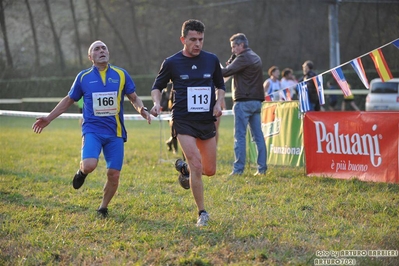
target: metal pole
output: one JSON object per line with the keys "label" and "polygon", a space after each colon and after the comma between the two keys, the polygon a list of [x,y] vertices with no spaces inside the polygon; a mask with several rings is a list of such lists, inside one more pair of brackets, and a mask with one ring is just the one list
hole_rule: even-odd
{"label": "metal pole", "polygon": [[338,4],[339,0],[333,0],[329,5],[329,29],[330,51],[330,68],[332,68],[340,64],[340,51],[339,38],[338,17]]}

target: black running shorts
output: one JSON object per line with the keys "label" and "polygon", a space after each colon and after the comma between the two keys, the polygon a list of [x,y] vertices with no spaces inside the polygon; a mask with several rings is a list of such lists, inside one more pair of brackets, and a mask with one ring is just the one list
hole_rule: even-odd
{"label": "black running shorts", "polygon": [[172,123],[172,133],[173,137],[177,137],[178,134],[185,135],[189,135],[193,137],[198,138],[202,140],[206,140],[215,137],[216,133],[216,129],[215,122],[214,120],[203,121],[199,121],[173,120]]}

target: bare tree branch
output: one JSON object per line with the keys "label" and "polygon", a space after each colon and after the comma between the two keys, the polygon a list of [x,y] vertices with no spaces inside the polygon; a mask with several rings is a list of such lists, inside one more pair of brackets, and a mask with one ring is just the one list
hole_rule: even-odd
{"label": "bare tree branch", "polygon": [[5,20],[4,9],[3,0],[0,0],[0,25],[2,30],[4,41],[5,49],[6,53],[7,65],[11,68],[13,68],[13,61],[11,53],[9,46],[9,41],[7,33],[7,29]]}
{"label": "bare tree branch", "polygon": [[40,66],[40,58],[39,47],[37,37],[36,29],[32,12],[29,2],[29,0],[25,0],[26,5],[28,12],[30,23],[33,39],[34,44],[35,58],[35,64],[36,66]]}
{"label": "bare tree branch", "polygon": [[49,2],[48,0],[44,0],[45,5],[51,29],[53,35],[55,50],[55,56],[56,62],[58,61],[62,70],[66,69],[65,68],[65,62],[61,45],[59,38],[59,37],[56,32],[50,8]]}
{"label": "bare tree branch", "polygon": [[109,17],[106,13],[100,1],[98,0],[96,0],[97,5],[100,10],[101,10],[103,14],[105,19],[108,23],[115,33],[120,42],[121,43],[124,50],[123,52],[126,54],[128,61],[128,65],[131,66],[132,66],[132,58],[129,47],[127,45],[118,28]]}
{"label": "bare tree branch", "polygon": [[70,4],[72,16],[75,31],[76,39],[76,46],[78,51],[79,63],[81,67],[83,64],[81,48],[80,36],[79,35],[78,25],[76,17],[74,5],[73,0],[70,0]]}

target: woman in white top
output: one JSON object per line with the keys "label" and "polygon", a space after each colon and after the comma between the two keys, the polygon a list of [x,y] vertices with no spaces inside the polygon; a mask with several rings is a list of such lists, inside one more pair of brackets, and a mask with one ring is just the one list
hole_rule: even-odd
{"label": "woman in white top", "polygon": [[286,89],[288,88],[290,92],[291,99],[293,99],[297,96],[294,96],[296,92],[295,88],[296,88],[297,83],[298,83],[293,74],[293,70],[289,68],[286,68],[282,70],[282,78],[280,82],[281,89]]}
{"label": "woman in white top", "polygon": [[277,66],[273,66],[269,68],[268,73],[270,77],[265,81],[263,85],[265,94],[265,96],[268,95],[272,95],[273,100],[278,100],[279,96],[278,93],[273,93],[280,90],[281,88],[279,79],[280,73],[280,71],[278,67]]}

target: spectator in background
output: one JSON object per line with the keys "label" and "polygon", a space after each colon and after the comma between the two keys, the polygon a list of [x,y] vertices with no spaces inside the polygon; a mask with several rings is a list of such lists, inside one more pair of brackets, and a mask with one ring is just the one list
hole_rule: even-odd
{"label": "spectator in background", "polygon": [[[221,121],[221,117],[223,116],[218,116],[220,117],[216,117],[215,125],[216,127],[216,137],[215,135],[216,140],[216,144],[218,144],[219,136],[219,128]],[[222,110],[226,110],[226,104],[224,99],[223,102],[222,101],[221,106]]]}
{"label": "spectator in background", "polygon": [[[330,111],[335,111],[335,108],[337,104],[338,96],[337,94],[330,94],[328,97],[328,106]],[[327,82],[327,88],[331,91],[337,91],[337,85],[335,81],[335,80],[332,79]]]}
{"label": "spectator in background", "polygon": [[282,70],[282,78],[280,82],[281,89],[285,89],[288,88],[290,93],[291,99],[297,99],[295,91],[297,83],[298,83],[293,74],[293,70],[289,68],[286,68]]}
{"label": "spectator in background", "polygon": [[[217,119],[215,123],[216,127],[216,137],[215,135],[216,140],[216,144],[218,144],[219,136],[219,128],[221,120],[221,116],[216,118]],[[231,64],[231,63],[236,57],[235,53],[234,55],[233,53],[227,61],[226,64],[227,65]],[[221,104],[222,110],[226,110],[226,105],[225,98]],[[231,77],[223,77],[225,84],[229,81]],[[221,67],[223,67],[222,64]]]}
{"label": "spectator in background", "polygon": [[[167,87],[162,90],[161,95],[161,106],[162,112],[166,112],[171,111],[172,107],[173,99],[173,83],[169,82],[167,85]],[[174,135],[173,137],[172,125],[172,121],[170,120],[169,119],[168,123],[170,127],[171,137],[165,142],[169,151],[173,151],[173,154],[176,154],[178,150],[178,143],[177,139]]]}
{"label": "spectator in background", "polygon": [[[345,111],[346,107],[346,105],[348,102],[350,106],[356,111],[360,111],[360,107],[359,109],[358,107],[354,101],[354,95],[352,94],[348,96],[344,96],[344,99],[341,104],[341,111]],[[349,88],[351,88],[350,84],[348,84]]]}
{"label": "spectator in background", "polygon": [[312,61],[308,60],[303,63],[302,67],[303,73],[303,77],[298,81],[299,83],[303,81],[307,80],[306,84],[307,84],[308,93],[309,101],[310,111],[320,111],[320,104],[319,102],[317,90],[314,83],[312,79],[313,76],[314,78],[317,74],[313,71],[314,65]]}
{"label": "spectator in background", "polygon": [[229,175],[242,175],[244,171],[246,158],[246,135],[248,124],[252,137],[254,140],[257,148],[258,154],[257,162],[258,168],[255,175],[262,175],[266,174],[267,167],[266,160],[267,151],[261,126],[261,113],[262,103],[264,99],[262,62],[260,57],[249,47],[248,40],[243,33],[237,33],[230,38],[230,42],[232,53],[236,55],[236,58],[222,70],[223,76],[226,77],[233,76],[234,80],[232,88],[233,95],[234,131],[234,149],[235,159],[232,172]]}
{"label": "spectator in background", "polygon": [[93,64],[90,68],[82,71],[78,74],[69,92],[47,116],[38,117],[32,127],[34,133],[39,133],[56,118],[66,111],[75,102],[83,97],[84,105],[83,111],[82,138],[81,160],[79,169],[74,176],[72,183],[74,189],[79,189],[84,183],[87,176],[96,169],[101,151],[102,150],[106,162],[107,170],[107,179],[103,191],[103,198],[100,206],[97,210],[98,214],[105,218],[108,216],[108,205],[115,194],[119,184],[120,173],[122,168],[124,155],[124,144],[127,140],[127,133],[124,124],[123,102],[126,95],[135,109],[150,123],[151,121],[151,116],[136,93],[136,88],[134,83],[127,71],[121,68],[109,64],[109,52],[106,44],[101,41],[95,41],[90,46],[88,50],[88,57]]}
{"label": "spectator in background", "polygon": [[273,93],[279,91],[281,88],[279,79],[280,75],[280,71],[278,67],[277,66],[273,66],[269,68],[268,72],[269,78],[264,81],[263,85],[265,97],[267,95],[272,95],[273,100],[277,100],[280,98],[279,97],[278,93]]}
{"label": "spectator in background", "polygon": [[[80,115],[81,114],[83,113],[83,105],[84,107],[83,96],[77,103]],[[79,117],[79,123],[81,127],[83,122],[83,117],[81,117],[80,119]]]}

